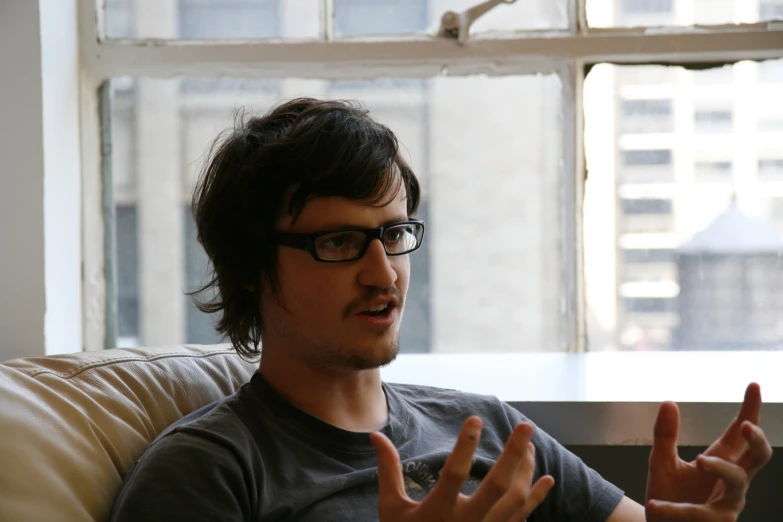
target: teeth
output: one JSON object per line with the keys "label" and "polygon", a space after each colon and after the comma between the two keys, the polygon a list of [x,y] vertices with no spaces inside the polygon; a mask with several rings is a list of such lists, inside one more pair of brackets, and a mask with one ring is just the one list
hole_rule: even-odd
{"label": "teeth", "polygon": [[368,309],[369,312],[378,312],[382,311],[386,309],[388,305],[384,304],[385,305],[379,305]]}

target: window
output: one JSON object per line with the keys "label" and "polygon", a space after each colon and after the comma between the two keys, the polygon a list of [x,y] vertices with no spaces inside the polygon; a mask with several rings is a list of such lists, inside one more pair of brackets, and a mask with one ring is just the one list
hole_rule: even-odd
{"label": "window", "polygon": [[[558,330],[551,317],[557,313],[557,299],[519,300],[518,295],[558,296],[558,276],[548,268],[558,263],[556,207],[543,204],[556,198],[557,177],[553,169],[560,151],[554,124],[559,104],[560,80],[552,76],[448,77],[426,80],[426,89],[412,89],[402,81],[353,81],[349,87],[321,80],[277,79],[280,90],[297,95],[347,97],[362,100],[375,118],[395,130],[426,191],[421,211],[428,224],[426,244],[411,256],[413,274],[401,339],[403,352],[467,352],[480,343],[486,351],[520,351],[527,343],[557,345]],[[211,343],[218,341],[213,329],[214,319],[199,312],[182,294],[201,285],[207,272],[207,259],[196,239],[196,232],[187,206],[204,153],[217,134],[231,124],[236,107],[246,105],[260,114],[283,98],[250,90],[218,90],[193,97],[175,87],[191,78],[170,79],[136,78],[137,95],[131,107],[121,107],[140,132],[126,135],[118,148],[135,152],[122,160],[144,165],[129,184],[137,190],[131,197],[154,223],[171,223],[170,228],[160,226],[149,229],[138,238],[138,250],[156,263],[155,271],[142,266],[133,280],[123,281],[148,300],[140,310],[122,307],[121,316],[138,314],[138,342],[146,345],[167,342]],[[158,172],[180,171],[180,179],[161,183]],[[494,102],[519,92],[529,93],[515,102],[499,105]],[[474,204],[478,195],[494,200],[491,206]],[[467,159],[456,152],[472,148],[478,151]],[[490,264],[497,270],[479,272],[472,267]],[[242,86],[241,79],[225,79],[225,85]],[[179,247],[170,246],[174,233],[180,234]],[[536,107],[538,117],[528,117]],[[540,264],[541,255],[550,261]]]}
{"label": "window", "polygon": [[[756,11],[756,1],[747,2],[737,0],[586,0],[587,20],[591,27],[669,26],[714,25],[763,22],[783,18],[783,4],[778,0],[759,0]],[[742,3],[742,9],[737,7]]]}
{"label": "window", "polygon": [[668,99],[633,99],[631,100],[622,100],[621,112],[622,130],[629,133],[673,132],[672,101]]}
{"label": "window", "polygon": [[673,0],[622,0],[622,11],[628,14],[646,14],[669,13],[673,11]]}
{"label": "window", "polygon": [[673,176],[671,168],[672,160],[672,154],[671,150],[655,149],[653,150],[627,150],[621,152],[622,175],[620,179],[625,183],[667,183],[671,181]]}
{"label": "window", "polygon": [[707,182],[726,182],[731,181],[732,169],[732,165],[731,161],[696,161],[694,168],[694,177],[696,181]]}
{"label": "window", "polygon": [[697,107],[694,114],[695,128],[697,132],[731,132],[733,120],[733,112],[729,103],[729,107]]}
{"label": "window", "polygon": [[[427,246],[412,256],[414,278],[403,333],[403,352],[578,351],[582,349],[678,349],[687,337],[680,326],[681,288],[688,289],[681,251],[728,212],[763,221],[766,199],[776,196],[780,144],[775,116],[782,59],[775,27],[690,29],[693,24],[750,24],[774,15],[766,1],[751,17],[733,1],[586,0],[588,26],[579,23],[573,0],[536,0],[499,6],[475,22],[467,46],[435,36],[443,13],[476,5],[473,0],[299,0],[292,2],[277,0],[107,0],[104,31],[83,40],[85,77],[111,81],[115,96],[102,110],[111,114],[114,214],[103,218],[116,231],[118,287],[119,345],[215,341],[211,319],[198,312],[183,294],[203,281],[207,261],[197,242],[187,205],[207,145],[243,110],[258,114],[279,101],[301,95],[360,99],[377,118],[396,131],[426,190],[420,213],[428,222]],[[84,280],[85,298],[98,302],[111,281]],[[745,260],[755,274],[766,274],[771,264]],[[84,162],[88,174],[97,168],[87,145]],[[717,65],[703,72],[678,67],[679,60],[697,67]],[[584,145],[586,171],[575,174]],[[584,285],[587,309],[582,311],[580,290]],[[716,270],[716,278],[740,277]],[[593,329],[581,336],[588,316]],[[747,286],[749,295],[760,295],[757,286]],[[589,71],[580,86],[583,63]],[[751,148],[745,136],[758,135]]]}
{"label": "window", "polygon": [[141,337],[139,315],[139,294],[138,225],[137,214],[135,205],[119,204],[116,208],[116,234],[118,250],[117,261],[117,276],[118,284],[117,289],[118,311],[118,330],[119,344],[123,346],[139,346]]}
{"label": "window", "polygon": [[779,0],[759,0],[759,19],[764,20],[783,20],[783,3]]}
{"label": "window", "polygon": [[759,177],[766,180],[783,180],[783,158],[760,158],[758,161],[758,169]]}
{"label": "window", "polygon": [[673,263],[675,260],[675,252],[673,249],[659,248],[652,248],[648,249],[623,249],[624,261],[627,264],[669,263]]}
{"label": "window", "polygon": [[672,213],[672,201],[664,199],[625,199],[623,202],[623,211],[626,215],[630,214],[643,215],[651,214],[652,215],[667,215]]}
{"label": "window", "polygon": [[369,35],[398,34],[424,32],[427,27],[428,2],[417,0],[335,0],[335,30],[338,35]]}
{"label": "window", "polygon": [[248,39],[273,38],[318,38],[322,30],[318,22],[322,5],[321,0],[298,0],[294,3],[281,0],[173,0],[165,3],[154,0],[106,0],[106,35],[111,38],[125,38]]}
{"label": "window", "polygon": [[622,221],[622,230],[627,233],[645,233],[668,232],[673,231],[673,214],[672,201],[664,199],[622,199],[621,215],[617,217]]}
{"label": "window", "polygon": [[648,166],[666,166],[671,164],[672,158],[671,150],[632,150],[623,152],[623,162],[625,166],[633,167]]}
{"label": "window", "polygon": [[[757,78],[754,63],[743,62],[721,68],[736,81],[733,85],[698,83],[692,80],[702,72],[659,66],[659,76],[669,80],[661,85],[650,66],[595,65],[585,81],[585,134],[588,177],[584,190],[585,278],[587,302],[593,316],[588,337],[598,340],[593,349],[616,350],[709,350],[743,346],[770,346],[770,339],[783,337],[783,322],[772,324],[769,309],[779,311],[778,304],[764,292],[765,284],[777,289],[778,274],[771,258],[783,249],[783,238],[777,228],[781,222],[766,200],[783,195],[783,143],[775,131],[755,132],[781,111],[783,100]],[[627,95],[640,96],[644,93],[664,95],[670,102],[672,124],[670,133],[627,133],[627,120],[633,121],[636,105],[628,105]],[[739,317],[747,324],[760,324],[758,332],[717,328],[726,316]],[[621,109],[616,126],[606,124],[606,110],[619,100]]]}
{"label": "window", "polygon": [[180,38],[198,39],[211,38],[271,38],[281,36],[281,0],[224,0],[219,2],[214,0],[180,0],[177,11],[178,17],[178,34]]}
{"label": "window", "polygon": [[625,311],[630,314],[663,314],[676,312],[676,301],[671,298],[637,297],[627,297],[623,300],[625,307]]}

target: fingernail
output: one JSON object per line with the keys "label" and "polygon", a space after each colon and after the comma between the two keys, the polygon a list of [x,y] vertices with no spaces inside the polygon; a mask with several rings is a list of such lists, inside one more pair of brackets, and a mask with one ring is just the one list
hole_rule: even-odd
{"label": "fingernail", "polygon": [[480,420],[473,418],[475,419],[470,419],[468,426],[468,439],[472,441],[476,440],[480,434],[482,424]]}

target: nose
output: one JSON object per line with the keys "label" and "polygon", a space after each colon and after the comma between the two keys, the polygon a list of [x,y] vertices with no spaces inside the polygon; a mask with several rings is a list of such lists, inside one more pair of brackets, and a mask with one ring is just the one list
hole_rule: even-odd
{"label": "nose", "polygon": [[369,286],[379,288],[389,288],[396,282],[398,275],[391,263],[380,240],[374,239],[370,243],[364,255],[360,260],[361,266],[361,270],[359,274],[359,282],[364,286]]}

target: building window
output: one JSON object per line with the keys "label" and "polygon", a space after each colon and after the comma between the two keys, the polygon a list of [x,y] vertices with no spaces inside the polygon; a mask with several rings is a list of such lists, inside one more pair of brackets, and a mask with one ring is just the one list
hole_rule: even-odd
{"label": "building window", "polygon": [[671,165],[672,159],[672,154],[671,150],[631,150],[623,152],[622,156],[624,165],[628,167],[659,166],[667,166]]}
{"label": "building window", "polygon": [[622,167],[619,178],[625,183],[667,183],[673,181],[672,160],[672,151],[664,149],[654,149],[652,150],[627,150],[621,152],[621,157]]}
{"label": "building window", "polygon": [[705,182],[723,182],[730,181],[732,177],[732,162],[728,160],[722,161],[708,161],[696,161],[694,168],[694,177],[696,181]]}
{"label": "building window", "polygon": [[766,180],[783,180],[783,158],[760,158],[758,161],[758,173],[760,178]]}
{"label": "building window", "polygon": [[116,206],[115,211],[116,218],[117,268],[117,285],[118,341],[120,346],[138,346],[141,338],[140,332],[139,301],[139,243],[137,209],[135,205],[124,204]]}
{"label": "building window", "polygon": [[[185,288],[187,292],[194,291],[202,286],[209,278],[211,269],[208,257],[197,239],[197,231],[191,208],[187,205],[184,209],[183,220],[184,224]],[[186,295],[185,316],[185,342],[195,344],[211,344],[220,342],[222,338],[215,330],[216,316],[203,313],[196,306],[192,298]],[[207,301],[215,296],[213,292],[205,292],[194,297],[201,301]]]}
{"label": "building window", "polygon": [[624,199],[622,202],[622,209],[625,214],[644,215],[668,215],[672,213],[672,201],[667,199]]}
{"label": "building window", "polygon": [[346,36],[357,35],[376,35],[418,33],[423,32],[427,29],[428,0],[335,0],[334,4],[335,14],[335,30],[337,34]]}
{"label": "building window", "polygon": [[628,264],[657,263],[673,263],[675,259],[675,252],[673,249],[655,248],[651,248],[649,249],[623,249],[622,251],[624,263]]}
{"label": "building window", "polygon": [[620,218],[622,222],[622,230],[626,233],[663,233],[673,231],[674,225],[672,210],[672,201],[665,199],[622,199],[622,214]]}
{"label": "building window", "polygon": [[630,314],[667,314],[676,313],[677,309],[677,304],[676,299],[672,298],[644,297],[627,297],[623,299],[625,311]]}
{"label": "building window", "polygon": [[759,21],[772,20],[783,20],[783,3],[779,0],[759,0]]}
{"label": "building window", "polygon": [[636,15],[655,14],[671,13],[673,10],[673,0],[622,0],[622,9],[624,13]]}
{"label": "building window", "polygon": [[179,0],[178,18],[179,36],[183,38],[193,39],[220,38],[226,39],[255,38],[272,38],[280,36],[280,0],[225,0],[217,2],[213,0]]}
{"label": "building window", "polygon": [[730,106],[727,108],[710,108],[696,109],[694,115],[695,130],[702,133],[725,132],[731,132],[733,121],[733,112]]}
{"label": "building window", "polygon": [[630,133],[642,133],[673,132],[672,103],[672,99],[635,99],[633,100],[622,100],[621,105],[621,125],[623,132]]}

